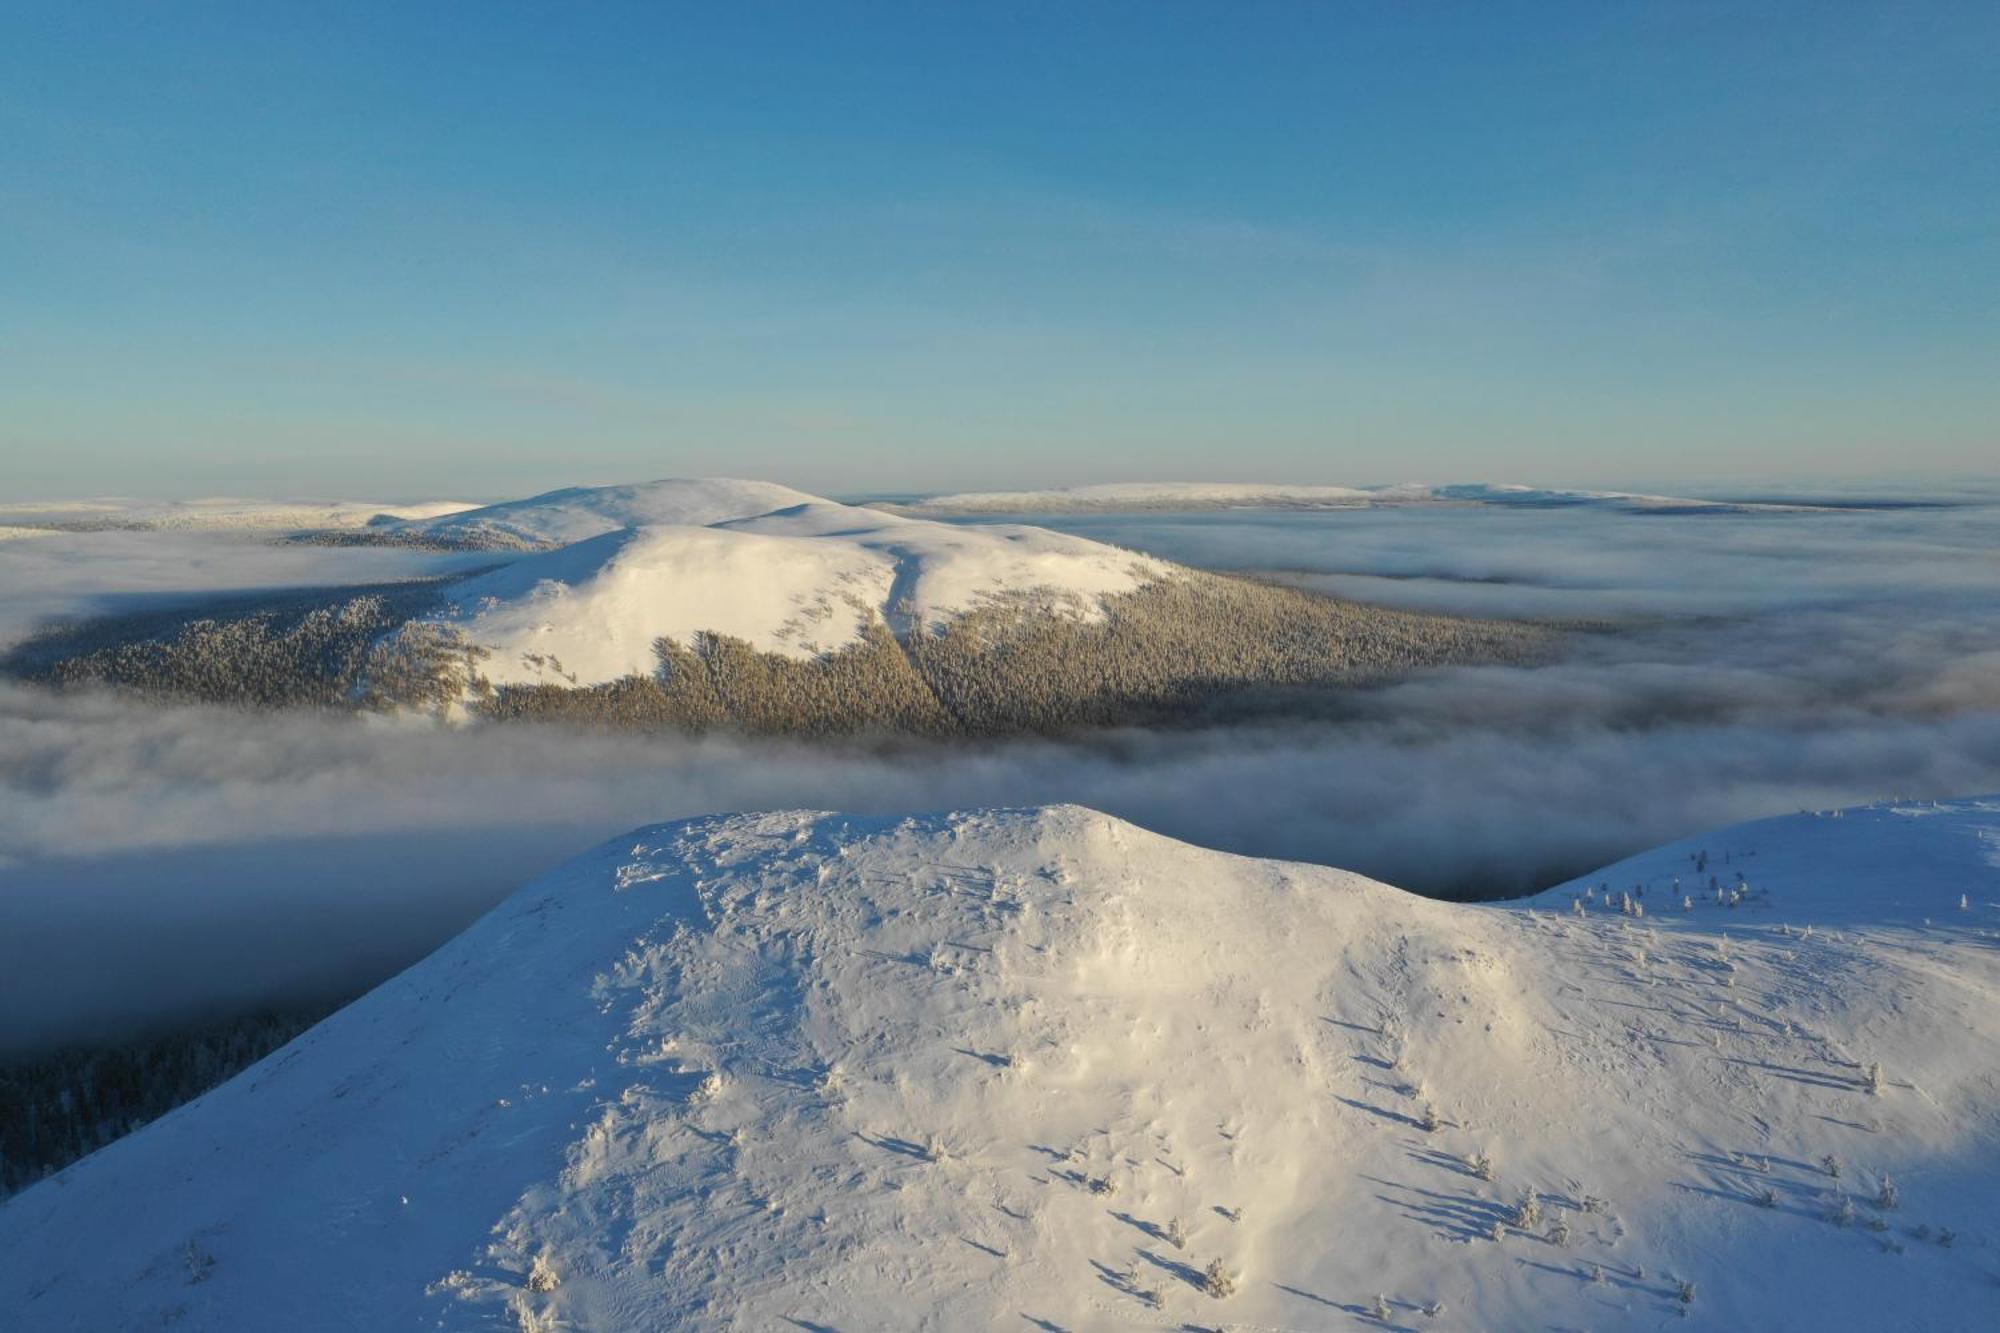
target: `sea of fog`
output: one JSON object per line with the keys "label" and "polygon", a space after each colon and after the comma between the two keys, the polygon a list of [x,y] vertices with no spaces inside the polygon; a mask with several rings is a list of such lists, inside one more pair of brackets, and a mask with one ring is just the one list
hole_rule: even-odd
{"label": "sea of fog", "polygon": [[[1554,666],[1444,670],[1353,695],[1338,717],[1195,732],[1120,731],[1072,743],[908,744],[889,751],[724,739],[642,739],[174,707],[0,685],[0,1051],[261,1001],[349,994],[420,955],[524,880],[604,838],[649,821],[720,810],[797,806],[874,811],[1078,801],[1205,846],[1342,865],[1424,892],[1472,897],[1523,891],[1686,832],[1765,815],[1874,799],[2000,792],[2000,491],[1923,496],[1846,496],[1829,512],[1633,513],[1589,506],[1060,516],[1048,525],[1211,568],[1248,571],[1386,605],[1574,622],[1574,650]],[[0,647],[50,616],[101,613],[232,589],[372,580],[458,568],[466,558],[402,551],[278,547],[243,536],[99,531],[0,542]]]}

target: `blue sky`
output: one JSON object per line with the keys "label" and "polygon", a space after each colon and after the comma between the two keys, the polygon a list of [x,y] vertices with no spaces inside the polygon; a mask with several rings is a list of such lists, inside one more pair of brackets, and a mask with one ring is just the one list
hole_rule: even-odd
{"label": "blue sky", "polygon": [[1507,4],[1225,3],[40,5],[0,2],[0,494],[515,493],[547,486],[689,473],[751,474],[836,493],[1151,478],[1652,483],[2000,472],[2000,7],[1968,4]]}

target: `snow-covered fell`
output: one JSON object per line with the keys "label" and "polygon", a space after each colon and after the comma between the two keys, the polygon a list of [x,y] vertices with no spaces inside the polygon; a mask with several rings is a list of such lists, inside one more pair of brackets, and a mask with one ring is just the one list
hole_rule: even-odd
{"label": "snow-covered fell", "polygon": [[395,525],[407,531],[461,541],[546,548],[569,544],[623,529],[657,526],[704,526],[824,501],[807,493],[773,483],[723,478],[690,478],[601,487],[571,487],[447,515]]}
{"label": "snow-covered fell", "polygon": [[1501,484],[1405,484],[1360,488],[1343,486],[1246,483],[1143,483],[1117,483],[1024,491],[973,492],[942,495],[888,507],[900,512],[963,515],[986,513],[1044,514],[1134,511],[1192,511],[1243,508],[1332,509],[1431,504],[1470,504],[1545,507],[1580,505],[1635,511],[1698,511],[1787,510],[1801,506],[1702,499],[1595,490],[1553,489]]}
{"label": "snow-covered fell", "polygon": [[741,638],[760,650],[804,659],[854,643],[874,624],[901,636],[1002,599],[1021,599],[1049,611],[1086,619],[1101,615],[1103,599],[1168,575],[1172,565],[1090,540],[1025,526],[958,526],[843,505],[763,482],[672,480],[633,486],[568,490],[401,527],[408,531],[457,540],[494,540],[542,548],[450,589],[447,606],[433,617],[491,653],[480,669],[491,682],[589,685],[655,669],[654,640],[664,636],[686,643],[703,630]]}
{"label": "snow-covered fell", "polygon": [[[1525,905],[1451,906],[1336,870],[1203,852],[1075,806],[876,820],[796,812],[711,818],[636,831],[529,885],[445,948],[221,1088],[0,1206],[0,1304],[15,1329],[1038,1329],[1991,1328],[2000,1309],[2000,914],[2000,799],[1804,815],[1743,826],[1638,856]],[[1646,915],[1571,902],[1602,879]],[[1671,880],[1723,882],[1683,911]],[[1204,1290],[1212,1264],[1234,1293]]]}

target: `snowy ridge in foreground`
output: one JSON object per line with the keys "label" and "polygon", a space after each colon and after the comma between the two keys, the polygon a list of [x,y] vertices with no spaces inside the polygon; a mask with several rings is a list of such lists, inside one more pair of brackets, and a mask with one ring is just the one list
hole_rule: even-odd
{"label": "snowy ridge in foreground", "polygon": [[1727,512],[1800,510],[1808,506],[1772,503],[1727,501],[1609,491],[1542,488],[1503,484],[1400,485],[1365,487],[1247,483],[1168,483],[1134,482],[1025,491],[953,493],[883,508],[915,514],[1027,513],[1032,514],[1137,511],[1187,511],[1240,508],[1332,509],[1450,503],[1535,507],[1589,506],[1636,512]]}
{"label": "snowy ridge in foreground", "polygon": [[[0,1207],[0,1303],[14,1328],[1042,1329],[1237,1328],[1851,1327],[1865,1310],[1900,1328],[1991,1328],[2000,1227],[1999,800],[1768,820],[1633,858],[1587,880],[1644,889],[1645,916],[1569,907],[1577,887],[1522,906],[1430,902],[1346,872],[1203,852],[1075,806],[887,820],[793,813],[702,819],[637,831],[528,886],[445,948],[218,1090]],[[1698,850],[1740,899],[1661,910]]]}

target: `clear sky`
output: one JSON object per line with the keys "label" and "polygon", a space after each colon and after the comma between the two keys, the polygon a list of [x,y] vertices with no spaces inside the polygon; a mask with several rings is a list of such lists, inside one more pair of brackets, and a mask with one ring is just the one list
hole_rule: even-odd
{"label": "clear sky", "polygon": [[1174,3],[644,3],[0,3],[0,495],[272,493],[493,496],[564,484],[721,472],[840,492],[1160,478],[1588,482],[2000,472],[2000,6],[1974,3]]}

